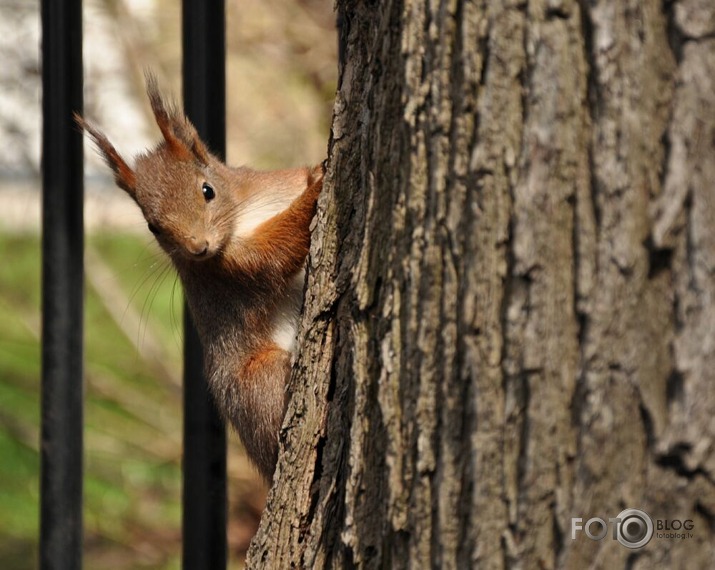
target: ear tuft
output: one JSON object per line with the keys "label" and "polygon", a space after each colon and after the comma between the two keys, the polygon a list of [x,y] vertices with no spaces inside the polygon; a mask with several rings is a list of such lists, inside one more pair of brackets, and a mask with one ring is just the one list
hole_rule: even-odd
{"label": "ear tuft", "polygon": [[209,153],[204,144],[200,139],[195,128],[187,118],[178,110],[174,104],[167,103],[163,98],[160,93],[156,76],[148,70],[145,74],[147,86],[147,93],[155,119],[162,133],[170,151],[179,158],[183,160],[195,159],[205,165],[209,163]]}
{"label": "ear tuft", "polygon": [[94,125],[87,121],[76,112],[73,116],[77,125],[90,136],[105,161],[113,171],[116,184],[131,196],[135,196],[136,184],[136,177],[134,172],[113,146],[102,132],[97,129]]}
{"label": "ear tuft", "polygon": [[183,160],[189,159],[190,155],[189,151],[183,143],[176,132],[177,120],[176,112],[174,106],[165,102],[158,88],[158,82],[155,75],[148,71],[145,74],[147,86],[147,93],[156,122],[170,151],[179,158]]}
{"label": "ear tuft", "polygon": [[188,119],[185,119],[183,133],[183,137],[195,159],[201,164],[205,166],[209,165],[209,160],[210,154],[206,146],[200,138],[196,129]]}

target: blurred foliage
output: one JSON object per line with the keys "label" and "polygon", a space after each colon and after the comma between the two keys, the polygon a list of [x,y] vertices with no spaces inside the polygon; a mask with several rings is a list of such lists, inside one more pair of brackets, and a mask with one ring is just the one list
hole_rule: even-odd
{"label": "blurred foliage", "polygon": [[[226,73],[227,159],[230,164],[245,164],[258,168],[277,168],[318,163],[325,159],[337,79],[337,39],[332,0],[226,0]],[[181,3],[170,0],[89,0],[85,18],[85,30],[111,22],[117,53],[110,54],[121,59],[120,72],[108,73],[107,54],[87,52],[86,105],[91,116],[106,128],[111,139],[128,144],[147,134],[152,141],[158,136],[144,92],[144,70],[150,69],[157,74],[162,91],[177,98],[181,96]],[[143,122],[129,121],[115,105],[129,95],[143,111]],[[120,152],[126,147],[119,143]]]}
{"label": "blurred foliage", "polygon": [[[89,237],[88,246],[85,334],[86,407],[85,412],[85,543],[87,568],[178,568],[180,551],[181,441],[181,393],[179,381],[181,355],[181,293],[173,272],[148,238],[116,234]],[[4,567],[19,570],[36,567],[39,503],[39,482],[40,312],[40,246],[38,236],[0,234],[0,248],[4,253],[0,274],[0,500],[0,556]],[[265,491],[250,469],[234,438],[232,442],[234,460],[230,478],[232,546],[234,562],[239,562],[256,525]],[[158,368],[143,348],[150,338],[165,351],[160,357],[172,363],[169,369]],[[109,299],[98,289],[113,289],[115,280],[125,294]],[[140,316],[136,330],[126,326],[132,312]],[[97,264],[106,264],[109,272],[98,271]]]}

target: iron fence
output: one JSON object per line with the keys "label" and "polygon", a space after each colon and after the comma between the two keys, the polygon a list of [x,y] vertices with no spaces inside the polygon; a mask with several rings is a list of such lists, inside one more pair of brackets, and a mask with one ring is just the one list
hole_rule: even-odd
{"label": "iron fence", "polygon": [[[41,8],[42,36],[43,133],[42,158],[42,345],[40,569],[80,569],[82,564],[83,409],[83,239],[83,137],[72,121],[72,114],[83,110],[82,33],[82,0],[43,0]],[[197,335],[185,309],[184,384],[183,535],[183,569],[224,569],[226,565],[226,433],[209,397],[202,374],[202,354]],[[218,155],[225,155],[225,1],[183,0],[183,77],[185,110],[202,137]]]}

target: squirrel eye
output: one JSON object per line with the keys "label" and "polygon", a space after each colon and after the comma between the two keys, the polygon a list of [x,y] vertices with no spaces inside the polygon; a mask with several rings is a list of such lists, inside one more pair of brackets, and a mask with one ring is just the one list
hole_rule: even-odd
{"label": "squirrel eye", "polygon": [[157,235],[159,235],[160,232],[158,228],[150,222],[148,224],[148,228],[152,234]]}
{"label": "squirrel eye", "polygon": [[214,190],[208,183],[204,183],[202,187],[202,192],[204,197],[207,202],[211,200],[215,197],[215,194]]}

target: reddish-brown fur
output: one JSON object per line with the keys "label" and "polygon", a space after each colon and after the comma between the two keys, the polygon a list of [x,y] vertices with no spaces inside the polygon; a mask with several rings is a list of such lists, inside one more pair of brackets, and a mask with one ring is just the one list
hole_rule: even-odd
{"label": "reddish-brown fur", "polygon": [[[285,382],[291,366],[291,352],[275,344],[276,331],[290,330],[303,292],[300,277],[310,245],[309,227],[322,186],[322,167],[263,172],[229,167],[210,154],[191,123],[181,113],[164,102],[152,77],[148,77],[148,94],[163,140],[152,152],[138,156],[132,169],[99,130],[77,115],[77,123],[89,134],[114,172],[115,182],[137,202],[158,241],[171,259],[179,275],[204,348],[208,384],[224,417],[236,427],[249,455],[267,481],[271,480],[277,458],[278,434],[285,410]],[[205,187],[208,183],[215,195],[206,199]],[[262,214],[252,226],[251,215],[258,211]]]}

